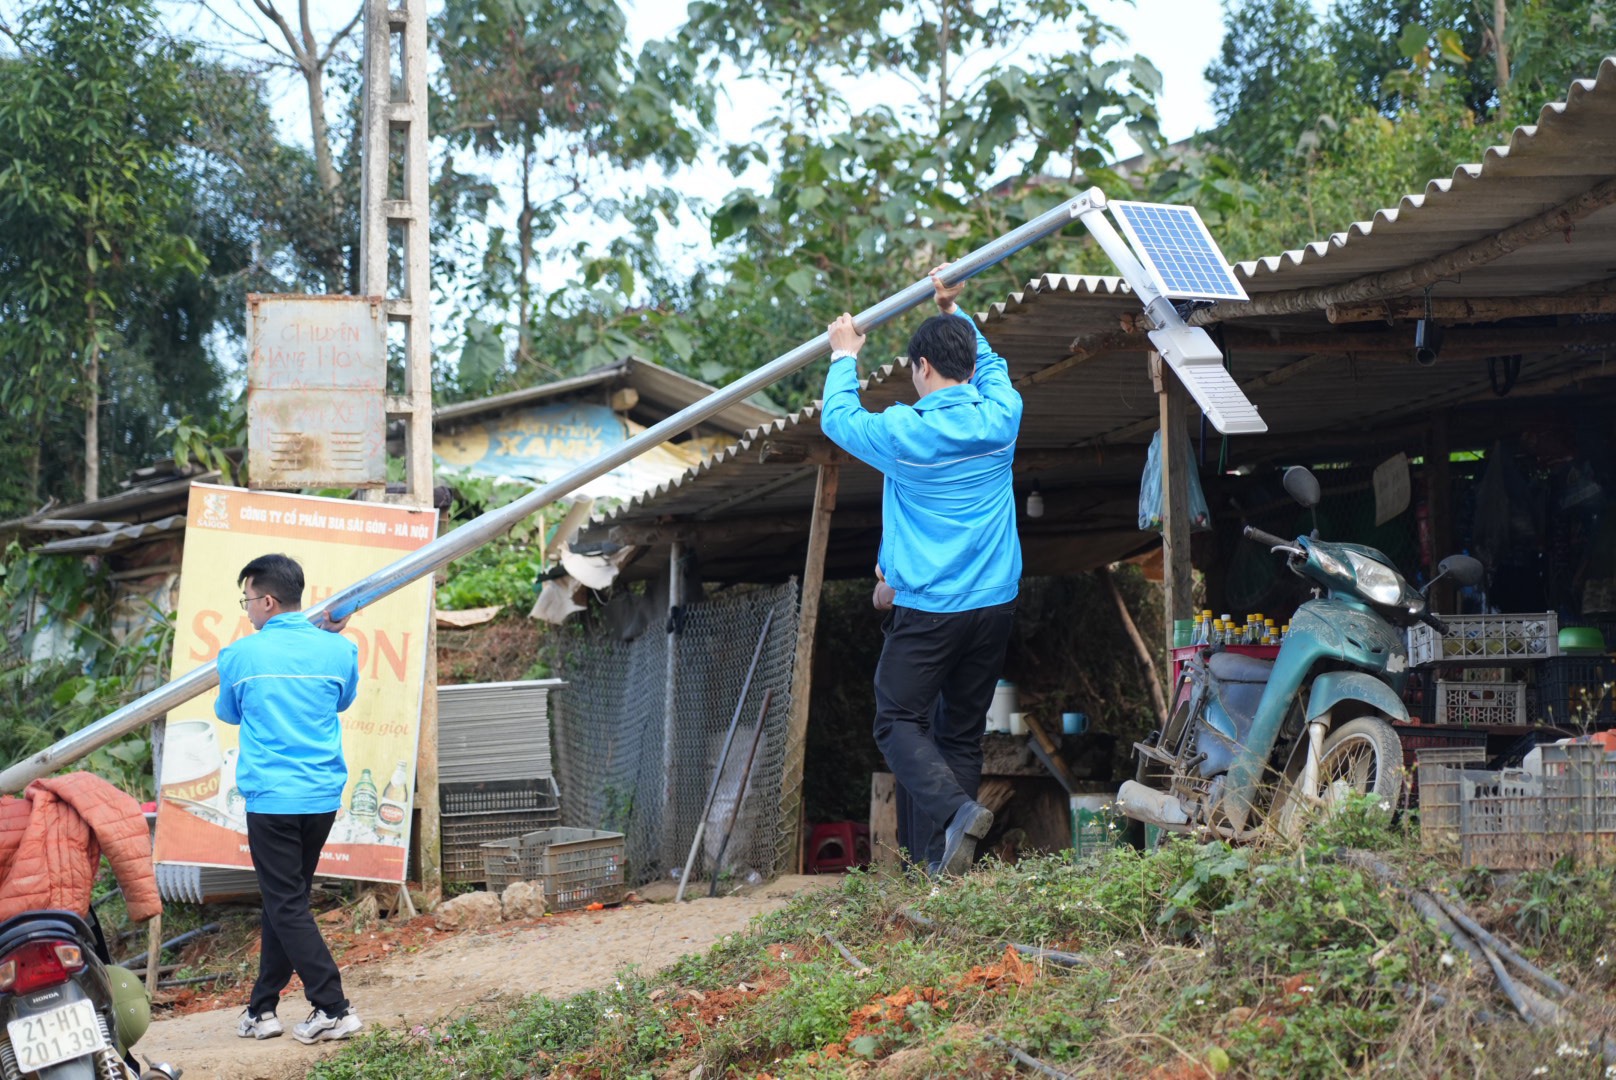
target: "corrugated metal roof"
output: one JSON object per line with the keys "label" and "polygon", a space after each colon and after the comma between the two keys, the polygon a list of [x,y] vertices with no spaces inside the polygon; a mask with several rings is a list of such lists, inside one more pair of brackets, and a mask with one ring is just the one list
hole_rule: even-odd
{"label": "corrugated metal roof", "polygon": [[[713,393],[714,386],[637,357],[630,357],[577,376],[472,401],[443,406],[434,411],[434,424],[450,430],[457,423],[608,386],[629,386],[638,391],[641,401],[634,411],[648,426]],[[741,402],[721,412],[707,423],[725,433],[740,434],[777,416],[777,411],[753,402]]]}
{"label": "corrugated metal roof", "polygon": [[[1144,449],[1158,424],[1143,335],[1124,333],[1124,319],[1141,311],[1126,284],[1115,277],[1044,274],[979,315],[984,332],[1008,363],[1027,400],[1017,458],[1031,460],[1052,512],[1040,522],[1022,522],[1029,574],[1069,565],[1074,544],[1093,562],[1119,557],[1153,541],[1135,530],[1127,489],[1136,487]],[[1491,237],[1572,201],[1616,177],[1616,59],[1608,59],[1594,78],[1574,83],[1566,102],[1544,107],[1537,124],[1516,129],[1510,141],[1406,199],[1313,245],[1235,267],[1257,310],[1273,294],[1295,293],[1298,301],[1317,299],[1306,292],[1413,267],[1461,249],[1486,250]],[[1406,424],[1431,410],[1497,400],[1479,354],[1422,368],[1412,363],[1412,328],[1331,326],[1322,301],[1251,318],[1237,305],[1223,305],[1232,371],[1271,425],[1269,436],[1234,440],[1233,461],[1281,457],[1341,433]],[[817,410],[811,407],[748,432],[731,449],[596,521],[596,535],[615,525],[772,519],[806,520],[814,493],[814,467],[758,459],[764,443],[820,444]],[[1616,281],[1616,207],[1613,202],[1579,218],[1568,232],[1524,242],[1433,286],[1433,298],[1551,295]],[[1524,356],[1516,398],[1577,387],[1604,376],[1603,357],[1616,338],[1595,324],[1575,348],[1510,348]],[[763,579],[796,569],[807,534],[782,528],[777,537],[705,540],[696,546],[708,576]],[[842,565],[864,574],[879,530],[866,525],[880,501],[880,476],[864,465],[842,469],[837,520],[854,524],[833,530],[828,573]],[[887,367],[868,379],[864,404],[877,410],[897,400],[908,384]],[[654,552],[637,572],[649,572],[662,558]]]}
{"label": "corrugated metal roof", "polygon": [[34,550],[42,554],[58,554],[103,552],[135,543],[157,534],[185,529],[187,518],[184,513],[149,522],[128,525],[98,522],[102,529],[87,534],[45,543]]}

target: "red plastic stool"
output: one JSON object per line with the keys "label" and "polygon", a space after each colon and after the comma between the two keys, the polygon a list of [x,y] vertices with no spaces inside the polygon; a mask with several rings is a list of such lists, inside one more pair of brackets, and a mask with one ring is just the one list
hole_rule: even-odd
{"label": "red plastic stool", "polygon": [[871,860],[870,831],[866,824],[848,821],[813,825],[807,849],[806,869],[810,873],[842,872],[851,868],[868,866]]}

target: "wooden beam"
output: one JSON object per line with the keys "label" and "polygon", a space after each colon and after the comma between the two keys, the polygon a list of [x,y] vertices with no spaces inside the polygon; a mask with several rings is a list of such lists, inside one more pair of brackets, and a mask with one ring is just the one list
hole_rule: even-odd
{"label": "wooden beam", "polygon": [[[1149,649],[1133,618],[1126,602],[1109,567],[1098,567],[1095,572],[1105,586],[1118,612],[1126,632],[1142,664],[1159,724],[1165,725],[1167,720],[1167,704],[1159,673]],[[1169,635],[1169,647],[1171,647],[1171,635]],[[1165,562],[1164,558],[1164,581],[1165,577]]]}
{"label": "wooden beam", "polygon": [[801,824],[803,808],[802,787],[812,682],[814,647],[824,575],[824,567],[839,482],[839,465],[823,465],[818,467],[814,505],[803,577],[796,648],[793,668],[781,792],[782,852],[799,852],[796,872],[801,873]]}
{"label": "wooden beam", "polygon": [[[766,441],[759,450],[760,462],[818,465],[841,465],[857,461],[822,437],[815,441],[797,442]],[[1036,472],[1086,462],[1091,456],[1098,462],[1103,461],[1105,454],[1093,451],[1081,451],[1077,448],[1027,448],[1017,447],[1013,468],[1016,473]],[[1127,452],[1138,448],[1107,448],[1105,452]],[[1137,454],[1142,462],[1142,453]]]}
{"label": "wooden beam", "polygon": [[1162,534],[1164,569],[1165,646],[1167,655],[1172,656],[1174,621],[1191,616],[1191,558],[1187,463],[1190,459],[1184,407],[1185,393],[1176,376],[1157,353],[1151,353],[1150,364],[1158,395],[1158,408],[1161,437],[1162,489]]}
{"label": "wooden beam", "polygon": [[[611,540],[621,544],[642,547],[663,547],[673,543],[684,543],[701,546],[779,535],[805,535],[811,530],[812,514],[806,517],[750,517],[721,522],[674,522],[650,525],[625,524],[611,527],[609,533]],[[834,521],[837,529],[875,528],[881,524],[880,510],[863,511],[845,511]]]}
{"label": "wooden beam", "polygon": [[1080,339],[1072,344],[1070,355],[1020,378],[1012,383],[1018,391],[1046,382],[1094,358],[1138,342],[1144,338],[1143,332],[1133,333],[1122,331],[1115,331],[1086,340]]}
{"label": "wooden beam", "polygon": [[[1428,425],[1424,472],[1427,488],[1427,524],[1431,550],[1429,573],[1435,576],[1437,563],[1454,552],[1452,548],[1454,532],[1452,516],[1450,453],[1450,415],[1445,409],[1432,414]],[[1453,611],[1454,592],[1447,581],[1436,585],[1432,598],[1435,611]]]}
{"label": "wooden beam", "polygon": [[[1616,314],[1616,292],[1600,291],[1550,296],[1454,298],[1433,299],[1430,306],[1431,316],[1439,321],[1468,323],[1488,322],[1517,317],[1598,314]],[[1330,304],[1325,312],[1331,324],[1345,324],[1419,319],[1425,317],[1426,307],[1423,297],[1413,296],[1356,304]]]}
{"label": "wooden beam", "polygon": [[1566,234],[1568,239],[1576,222],[1616,201],[1616,179],[1604,181],[1560,205],[1499,232],[1411,266],[1369,275],[1333,285],[1262,294],[1242,303],[1219,302],[1191,314],[1190,325],[1203,326],[1224,321],[1326,310],[1329,306],[1405,295],[1498,259],[1522,247],[1557,234]]}

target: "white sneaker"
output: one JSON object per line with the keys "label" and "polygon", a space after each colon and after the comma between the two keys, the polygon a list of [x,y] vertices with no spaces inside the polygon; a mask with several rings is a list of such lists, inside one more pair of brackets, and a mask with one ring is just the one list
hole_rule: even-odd
{"label": "white sneaker", "polygon": [[312,1044],[318,1041],[339,1040],[348,1038],[360,1031],[363,1025],[356,1012],[350,1008],[342,1017],[331,1017],[320,1009],[315,1009],[305,1021],[294,1026],[292,1035],[301,1043]]}
{"label": "white sneaker", "polygon": [[245,1010],[238,1026],[238,1036],[242,1038],[267,1039],[277,1037],[283,1034],[284,1028],[274,1012],[256,1016]]}

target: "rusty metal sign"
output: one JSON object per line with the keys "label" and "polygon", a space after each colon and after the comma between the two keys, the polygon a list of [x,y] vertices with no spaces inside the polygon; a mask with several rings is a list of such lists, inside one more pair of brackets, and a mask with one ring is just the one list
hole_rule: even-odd
{"label": "rusty metal sign", "polygon": [[250,352],[248,391],[248,486],[266,489],[333,487],[362,488],[386,486],[386,312],[380,297],[251,294],[247,297]]}

